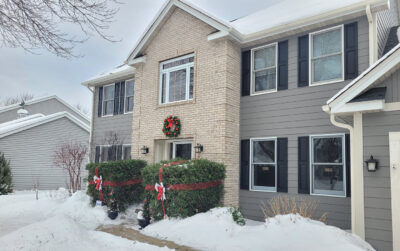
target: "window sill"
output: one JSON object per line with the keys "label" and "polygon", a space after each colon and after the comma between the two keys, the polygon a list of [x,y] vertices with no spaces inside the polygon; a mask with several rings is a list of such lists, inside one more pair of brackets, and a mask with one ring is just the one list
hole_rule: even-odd
{"label": "window sill", "polygon": [[334,195],[324,194],[310,193],[311,196],[317,196],[330,197],[343,198],[347,198],[347,196],[345,195]]}
{"label": "window sill", "polygon": [[250,93],[250,96],[256,96],[266,94],[275,93],[279,91],[276,89],[275,90],[261,91],[263,92]]}
{"label": "window sill", "polygon": [[337,83],[342,82],[346,81],[345,80],[344,78],[340,79],[336,79],[327,81],[312,83],[309,83],[309,87],[319,86],[324,85]]}
{"label": "window sill", "polygon": [[262,192],[273,193],[277,193],[277,190],[267,190],[253,189],[250,188],[249,191],[256,192]]}
{"label": "window sill", "polygon": [[172,102],[163,104],[159,104],[157,105],[157,109],[161,108],[177,106],[182,105],[189,104],[193,104],[195,103],[194,99],[189,99],[191,100],[185,100]]}

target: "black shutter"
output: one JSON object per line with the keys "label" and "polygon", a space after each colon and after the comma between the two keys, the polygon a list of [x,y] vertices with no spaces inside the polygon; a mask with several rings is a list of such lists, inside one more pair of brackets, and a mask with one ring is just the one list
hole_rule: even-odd
{"label": "black shutter", "polygon": [[103,94],[103,87],[99,87],[98,92],[98,117],[101,117],[102,115],[102,110]]}
{"label": "black shutter", "polygon": [[357,22],[354,23],[346,24],[344,28],[344,38],[345,44],[344,42],[345,50],[345,79],[353,79],[357,77],[358,75],[358,31]]}
{"label": "black shutter", "polygon": [[278,138],[277,141],[277,147],[278,151],[277,156],[278,156],[277,163],[278,164],[277,173],[278,180],[277,189],[278,192],[288,192],[288,138]]}
{"label": "black shutter", "polygon": [[309,82],[309,40],[308,35],[306,35],[298,38],[298,87],[301,87],[308,86]]}
{"label": "black shutter", "polygon": [[351,197],[351,163],[350,144],[350,136],[351,135],[347,134],[345,136],[345,149],[346,167],[346,195],[347,197]]}
{"label": "black shutter", "polygon": [[249,189],[249,167],[250,147],[250,140],[241,140],[241,154],[240,173],[240,189],[250,190]]}
{"label": "black shutter", "polygon": [[284,90],[288,89],[288,42],[287,40],[285,41],[279,42],[278,47],[278,90]]}
{"label": "black shutter", "polygon": [[298,137],[298,193],[301,194],[310,194],[310,174],[309,169],[310,171],[309,144],[309,136]]}
{"label": "black shutter", "polygon": [[251,54],[249,49],[248,51],[246,51],[242,52],[242,75],[241,79],[242,83],[242,96],[246,96],[250,95],[250,90],[251,70]]}
{"label": "black shutter", "polygon": [[117,147],[116,145],[116,159],[118,160],[122,160],[122,156],[123,152],[122,151],[123,147],[122,145],[118,145]]}
{"label": "black shutter", "polygon": [[100,157],[100,146],[96,146],[95,149],[95,163],[99,163]]}
{"label": "black shutter", "polygon": [[125,81],[124,81],[120,83],[120,92],[119,109],[119,114],[124,114],[124,109],[125,93]]}
{"label": "black shutter", "polygon": [[119,97],[120,83],[115,83],[114,98],[114,110],[113,114],[116,115],[119,113]]}

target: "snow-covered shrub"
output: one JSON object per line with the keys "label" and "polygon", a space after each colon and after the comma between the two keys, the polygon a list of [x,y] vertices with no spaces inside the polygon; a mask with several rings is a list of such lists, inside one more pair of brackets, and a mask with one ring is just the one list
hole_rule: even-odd
{"label": "snow-covered shrub", "polygon": [[327,213],[323,213],[317,218],[316,211],[318,204],[317,200],[303,198],[301,199],[295,196],[284,196],[280,195],[272,198],[268,200],[268,205],[264,202],[261,203],[261,209],[264,215],[265,219],[279,215],[298,214],[305,218],[315,219],[326,223]]}
{"label": "snow-covered shrub", "polygon": [[150,205],[149,210],[152,217],[156,220],[162,219],[164,215],[162,207],[162,201],[156,199],[159,193],[154,189],[155,184],[160,182],[159,171],[162,166],[162,182],[165,188],[165,199],[164,203],[165,213],[170,217],[186,217],[194,215],[197,213],[204,212],[219,205],[223,194],[223,181],[225,177],[225,165],[204,159],[199,159],[177,164],[164,162],[159,163],[148,166],[142,170],[143,184],[153,188],[145,191]]}
{"label": "snow-covered shrub", "polygon": [[9,161],[5,158],[4,154],[0,153],[0,195],[8,194],[8,193],[12,192],[12,177],[10,165]]}
{"label": "snow-covered shrub", "polygon": [[[141,183],[128,184],[128,185],[122,183],[124,182],[141,180],[141,170],[146,166],[146,162],[142,160],[122,160],[118,161],[115,161],[103,163],[91,163],[86,166],[88,173],[88,182],[93,181],[93,177],[95,176],[95,169],[98,168],[98,173],[102,178],[103,183],[102,188],[102,193],[104,197],[104,201],[107,205],[111,205],[110,201],[111,197],[115,200],[115,205],[120,211],[124,211],[128,206],[134,203],[140,202],[143,198],[143,187]],[[89,184],[87,193],[91,198],[92,205],[94,205],[99,198],[99,192],[96,188],[96,184]],[[106,185],[111,182],[117,185],[115,186]]]}
{"label": "snow-covered shrub", "polygon": [[232,215],[232,218],[234,222],[241,226],[244,226],[246,223],[245,219],[240,209],[235,207],[231,207],[230,209],[229,207],[229,211]]}

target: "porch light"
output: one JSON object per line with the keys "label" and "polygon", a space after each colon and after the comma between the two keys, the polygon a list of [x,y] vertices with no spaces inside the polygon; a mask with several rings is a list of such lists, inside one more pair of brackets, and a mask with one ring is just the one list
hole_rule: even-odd
{"label": "porch light", "polygon": [[369,158],[366,162],[365,160],[366,163],[368,172],[375,172],[378,168],[378,161],[376,159],[375,160],[371,154],[370,160]]}
{"label": "porch light", "polygon": [[203,150],[203,145],[202,145],[198,143],[194,148],[195,148],[195,152],[197,153],[201,153]]}
{"label": "porch light", "polygon": [[142,155],[143,154],[147,154],[149,152],[149,148],[145,146],[144,146],[140,149]]}

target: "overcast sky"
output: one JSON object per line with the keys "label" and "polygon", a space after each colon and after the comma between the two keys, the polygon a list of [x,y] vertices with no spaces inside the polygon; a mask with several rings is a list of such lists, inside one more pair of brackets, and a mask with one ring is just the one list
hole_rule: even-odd
{"label": "overcast sky", "polygon": [[[47,95],[57,95],[73,105],[80,104],[89,109],[91,105],[91,93],[80,84],[87,79],[109,70],[122,63],[141,35],[164,3],[166,0],[120,0],[126,2],[119,7],[121,8],[107,34],[113,35],[115,39],[121,39],[121,42],[112,43],[93,36],[85,43],[76,47],[75,53],[84,55],[84,57],[68,59],[61,58],[44,51],[37,51],[38,55],[29,54],[22,49],[0,48],[0,99],[10,96],[14,96],[25,92],[32,93],[37,97]],[[230,20],[246,15],[271,4],[278,0],[190,0],[195,4],[205,10],[223,19]]]}

